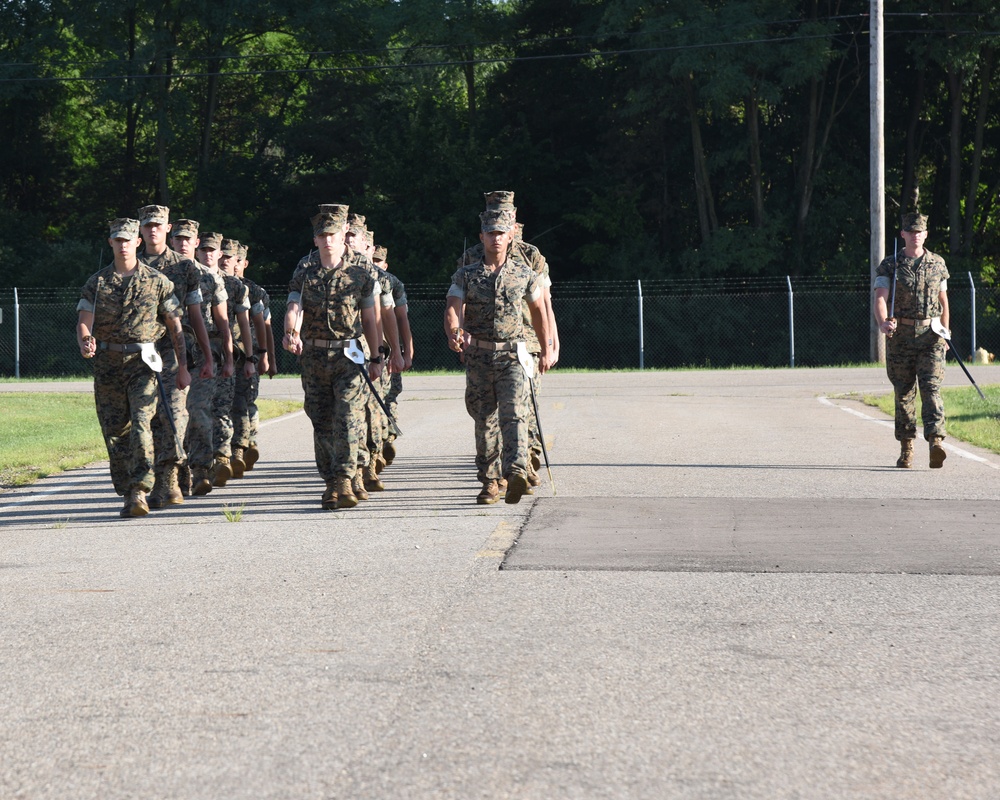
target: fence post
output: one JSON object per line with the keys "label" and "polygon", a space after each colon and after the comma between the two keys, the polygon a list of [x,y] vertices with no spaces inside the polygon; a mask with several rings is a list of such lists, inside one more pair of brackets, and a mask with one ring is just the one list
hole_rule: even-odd
{"label": "fence post", "polygon": [[14,377],[20,379],[20,335],[19,312],[18,289],[14,286]]}
{"label": "fence post", "polygon": [[971,358],[974,359],[977,348],[976,335],[976,289],[971,270],[968,274],[971,292],[970,305],[971,327]]}
{"label": "fence post", "polygon": [[793,291],[790,276],[786,275],[786,279],[788,288],[788,306],[789,326],[790,348],[790,367],[795,368],[795,345],[794,324]]}
{"label": "fence post", "polygon": [[641,280],[637,280],[638,290],[638,309],[639,331],[639,369],[644,370],[644,333],[643,310],[643,300],[641,284]]}

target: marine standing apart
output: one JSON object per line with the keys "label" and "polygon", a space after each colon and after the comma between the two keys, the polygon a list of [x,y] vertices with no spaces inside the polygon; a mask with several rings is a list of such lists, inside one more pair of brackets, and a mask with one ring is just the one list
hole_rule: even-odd
{"label": "marine standing apart", "polygon": [[178,302],[170,278],[138,261],[136,253],[139,242],[139,221],[121,217],[111,222],[109,242],[114,254],[114,262],[92,276],[83,287],[78,305],[77,340],[83,358],[94,358],[94,393],[98,418],[109,454],[111,475],[116,492],[126,497],[121,517],[143,516],[149,512],[146,495],[153,485],[155,456],[151,426],[158,404],[157,376],[153,370],[163,367],[155,348],[165,331],[169,332],[178,366],[175,382],[178,389],[184,390],[190,382],[185,339],[181,325]]}
{"label": "marine standing apart", "polygon": [[[913,442],[916,437],[915,397],[917,384],[921,393],[923,433],[929,444],[929,467],[941,468],[946,457],[943,441],[945,437],[945,414],[940,392],[945,373],[946,342],[931,328],[932,319],[939,318],[944,328],[949,328],[950,314],[947,292],[948,271],[943,257],[923,248],[927,233],[927,217],[916,213],[903,215],[900,234],[906,244],[902,251],[883,260],[876,271],[874,316],[878,327],[887,337],[886,357],[887,373],[895,391],[895,436],[902,446],[896,467],[911,468],[913,460]],[[889,297],[894,295],[895,319],[888,316]]]}
{"label": "marine standing apart", "polygon": [[[528,428],[529,419],[527,378],[518,358],[518,345],[524,347],[521,301],[527,299],[535,331],[542,344],[538,367],[544,374],[552,364],[541,280],[509,247],[515,220],[513,209],[486,210],[480,217],[484,257],[477,263],[462,267],[455,273],[447,296],[444,325],[449,347],[456,352],[463,353],[467,380],[466,407],[475,424],[477,473],[484,487],[477,497],[477,503],[490,504],[498,500],[500,478],[507,480],[506,503],[517,503],[527,490]],[[493,413],[498,413],[499,431],[488,423]]]}
{"label": "marine standing apart", "polygon": [[282,345],[285,349],[301,357],[301,377],[305,396],[304,409],[313,424],[315,457],[319,473],[326,484],[321,503],[324,509],[349,508],[359,503],[351,484],[358,471],[359,421],[365,411],[362,387],[365,383],[357,365],[344,350],[359,347],[362,334],[372,355],[368,371],[371,380],[378,380],[382,370],[375,318],[375,281],[367,271],[356,264],[355,255],[345,245],[348,206],[331,204],[311,219],[318,259],[305,259],[296,269],[290,282]]}

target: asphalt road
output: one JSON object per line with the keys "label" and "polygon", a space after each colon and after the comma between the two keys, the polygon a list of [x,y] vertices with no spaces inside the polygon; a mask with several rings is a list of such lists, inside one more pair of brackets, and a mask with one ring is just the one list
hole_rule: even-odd
{"label": "asphalt road", "polygon": [[[541,412],[555,479],[515,506],[476,506],[471,421],[464,411],[461,377],[407,378],[401,406],[399,458],[384,474],[388,490],[351,511],[322,512],[308,419],[296,413],[264,425],[261,463],[241,481],[140,520],[121,521],[106,465],[94,465],[0,497],[0,798],[1000,798],[1000,547],[994,510],[1000,495],[1000,457],[951,441],[944,470],[929,471],[922,442],[914,471],[896,470],[891,422],[843,394],[890,391],[881,370],[798,370],[550,375],[543,380]],[[297,380],[265,381],[264,396],[300,396]],[[991,384],[994,367],[974,367],[978,382]],[[239,522],[226,521],[223,508],[243,510]],[[41,390],[89,389],[48,383]]]}

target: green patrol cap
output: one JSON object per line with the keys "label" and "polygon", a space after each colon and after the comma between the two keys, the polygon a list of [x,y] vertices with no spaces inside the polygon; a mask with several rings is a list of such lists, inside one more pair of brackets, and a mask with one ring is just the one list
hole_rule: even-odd
{"label": "green patrol cap", "polygon": [[513,229],[515,222],[515,214],[513,208],[496,209],[488,210],[480,214],[481,228],[482,232],[488,232],[497,231],[508,232]]}
{"label": "green patrol cap", "polygon": [[221,251],[222,255],[233,257],[238,257],[240,244],[238,240],[226,238],[222,240],[221,247]]}
{"label": "green patrol cap", "polygon": [[216,250],[220,249],[222,243],[223,237],[221,233],[213,232],[209,232],[201,235],[199,249],[202,250]]}
{"label": "green patrol cap", "polygon": [[109,237],[113,239],[120,239],[125,240],[138,238],[140,225],[139,221],[131,218],[117,218],[108,222],[110,230]]}
{"label": "green patrol cap", "polygon": [[322,212],[314,216],[311,220],[314,236],[330,233],[339,233],[343,228],[344,223],[347,221],[347,205],[339,207],[340,211],[334,212]]}
{"label": "green patrol cap", "polygon": [[154,224],[167,224],[169,220],[169,208],[165,206],[153,205],[148,205],[139,209],[138,213],[141,225]]}
{"label": "green patrol cap", "polygon": [[928,230],[928,216],[913,212],[902,215],[901,226],[901,230],[909,232],[920,232]]}
{"label": "green patrol cap", "polygon": [[171,232],[171,236],[175,238],[198,238],[199,224],[196,220],[182,219],[176,221],[173,225]]}
{"label": "green patrol cap", "polygon": [[493,210],[503,208],[514,208],[514,192],[502,190],[498,191],[485,192],[484,195],[487,210]]}

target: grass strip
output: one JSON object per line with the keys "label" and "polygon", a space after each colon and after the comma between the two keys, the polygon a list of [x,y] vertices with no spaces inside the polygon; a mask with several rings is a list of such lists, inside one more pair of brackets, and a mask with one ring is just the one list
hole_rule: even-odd
{"label": "grass strip", "polygon": [[[0,393],[0,417],[3,421],[4,434],[0,442],[0,490],[17,486],[30,485],[40,478],[107,459],[107,450],[99,427],[92,393],[15,393]],[[261,421],[302,409],[299,401],[257,399]]]}
{"label": "grass strip", "polygon": [[[973,387],[945,388],[941,392],[945,407],[946,429],[948,436],[1000,454],[1000,385],[981,386],[986,399],[981,399]],[[869,406],[877,407],[889,416],[894,417],[894,394],[866,395],[861,399]],[[918,391],[916,402],[916,416],[918,423],[918,430],[922,430],[920,396]]]}

